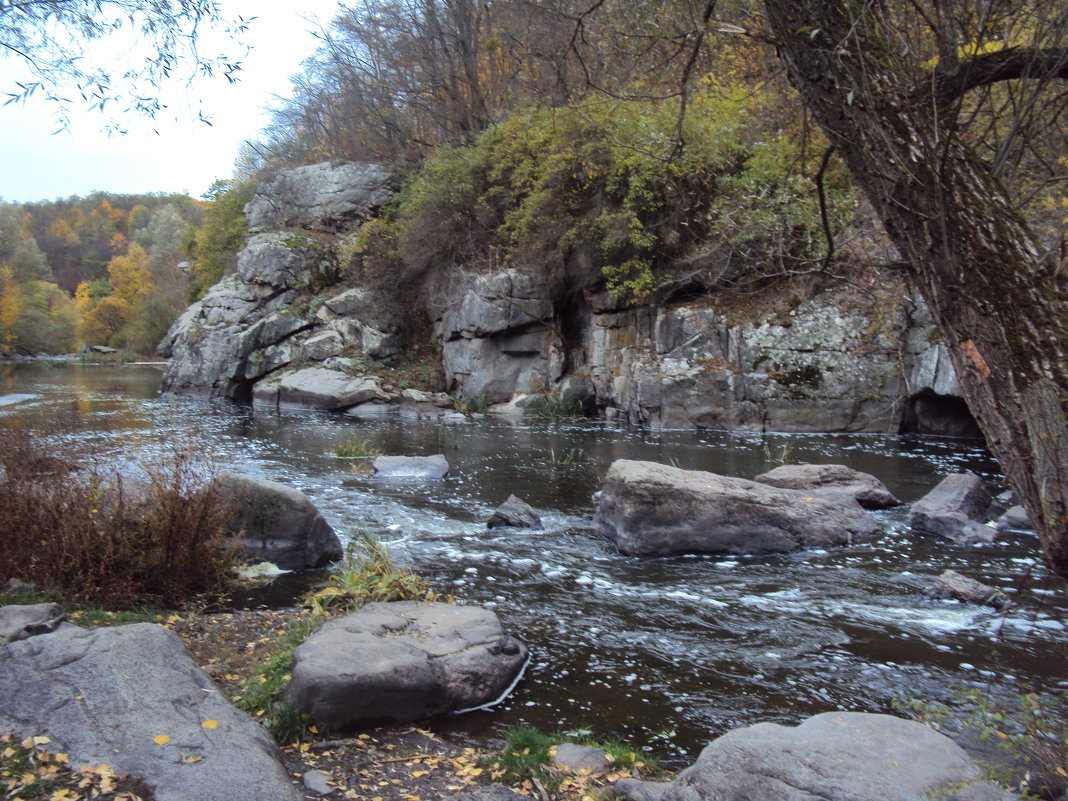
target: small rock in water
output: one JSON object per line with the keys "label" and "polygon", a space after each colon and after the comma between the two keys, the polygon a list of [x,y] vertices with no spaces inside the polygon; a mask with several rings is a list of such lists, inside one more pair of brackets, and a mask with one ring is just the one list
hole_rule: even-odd
{"label": "small rock in water", "polygon": [[374,460],[373,465],[376,477],[385,478],[428,479],[441,479],[447,476],[449,472],[449,466],[443,454],[438,454],[431,456],[380,456]]}
{"label": "small rock in water", "polygon": [[496,509],[487,522],[487,528],[507,527],[540,529],[543,527],[540,517],[531,506],[514,495],[510,495],[506,501]]}
{"label": "small rock in water", "polygon": [[989,586],[951,570],[946,570],[935,582],[928,592],[933,598],[952,598],[963,602],[1002,608],[1010,603],[1009,597],[996,588]]}

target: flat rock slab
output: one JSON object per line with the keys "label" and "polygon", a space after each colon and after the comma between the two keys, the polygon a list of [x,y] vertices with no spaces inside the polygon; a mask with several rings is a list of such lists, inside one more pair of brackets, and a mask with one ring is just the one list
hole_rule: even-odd
{"label": "flat rock slab", "polygon": [[376,477],[396,479],[441,479],[447,476],[449,472],[449,466],[443,454],[428,456],[381,456],[374,459],[373,466]]}
{"label": "flat rock slab", "polygon": [[383,392],[375,380],[367,377],[353,377],[341,372],[321,367],[310,367],[284,374],[278,385],[278,403],[325,410],[340,410],[376,400],[388,400],[388,395]]}
{"label": "flat rock slab", "polygon": [[983,519],[993,500],[979,477],[972,474],[961,473],[948,475],[931,491],[912,506],[908,520],[911,530],[922,535],[934,536],[960,544],[970,544],[993,541],[998,533],[996,528],[984,525]]}
{"label": "flat rock slab", "polygon": [[321,728],[338,731],[383,724],[414,721],[488,704],[501,698],[514,683],[526,661],[527,648],[506,633],[494,613],[480,607],[405,602],[372,603],[345,617],[330,622],[296,649],[286,697]]}
{"label": "flat rock slab", "polygon": [[794,728],[765,722],[726,733],[706,747],[694,765],[681,772],[662,796],[663,801],[868,801],[930,801],[933,797],[950,801],[1008,801],[1017,797],[980,778],[980,769],[955,742],[923,724],[886,715],[862,713],[836,712],[813,716]]}
{"label": "flat rock slab", "polygon": [[150,624],[87,630],[74,626],[0,647],[0,728],[25,736],[46,735],[77,765],[107,764],[117,771],[140,777],[154,788],[157,801],[295,801],[299,798],[281,763],[274,743],[265,729],[231,705],[203,671],[194,664],[181,640],[167,629]]}
{"label": "flat rock slab", "polygon": [[513,495],[510,495],[507,500],[496,509],[487,522],[487,528],[508,527],[538,529],[543,528],[541,518],[530,505]]}
{"label": "flat rock slab", "polygon": [[1011,603],[1007,595],[998,589],[982,583],[952,570],[946,570],[935,581],[928,592],[934,598],[954,599],[966,603],[991,606],[995,608],[1002,608]]}
{"label": "flat rock slab", "polygon": [[221,502],[233,505],[233,514],[229,523],[230,531],[241,534],[241,552],[246,558],[270,562],[285,570],[307,570],[322,567],[343,557],[343,549],[339,538],[308,497],[301,491],[273,481],[230,473],[225,473],[215,480]]}
{"label": "flat rock slab", "polygon": [[845,545],[877,537],[881,532],[876,522],[853,500],[843,495],[829,496],[771,487],[757,482],[699,471],[688,471],[657,463],[619,460],[610,466],[593,521],[594,527],[614,542],[622,553],[636,555],[667,555],[687,553],[716,553],[749,554],[788,552],[806,548]]}
{"label": "flat rock slab", "polygon": [[804,464],[800,465],[783,465],[755,477],[755,481],[780,488],[818,492],[840,492],[850,495],[864,508],[881,509],[900,505],[901,501],[896,498],[877,477],[839,464]]}
{"label": "flat rock slab", "polygon": [[17,604],[0,607],[0,644],[10,641],[22,640],[33,636],[53,632],[67,619],[59,605],[54,603],[41,603],[21,605]]}

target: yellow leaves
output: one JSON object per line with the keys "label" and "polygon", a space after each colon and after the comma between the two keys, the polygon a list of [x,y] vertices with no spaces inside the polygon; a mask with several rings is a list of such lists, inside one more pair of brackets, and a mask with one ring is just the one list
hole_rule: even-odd
{"label": "yellow leaves", "polygon": [[429,775],[430,771],[426,770],[416,770],[412,771],[410,775],[414,778],[418,778],[424,776]]}
{"label": "yellow leaves", "polygon": [[209,719],[202,721],[201,726],[206,729],[215,730],[218,726],[218,721],[214,719]]}
{"label": "yellow leaves", "polygon": [[171,738],[169,736],[164,734],[160,734],[153,738],[153,742],[161,746],[165,745],[170,742]]}

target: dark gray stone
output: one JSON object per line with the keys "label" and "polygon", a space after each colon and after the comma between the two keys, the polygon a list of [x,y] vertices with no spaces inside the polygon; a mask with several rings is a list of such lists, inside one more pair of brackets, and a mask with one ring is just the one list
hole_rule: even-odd
{"label": "dark gray stone", "polygon": [[694,765],[681,772],[662,797],[663,801],[883,801],[930,801],[931,797],[954,801],[1009,801],[1017,797],[982,778],[980,769],[955,742],[923,724],[886,715],[862,713],[834,712],[812,716],[794,728],[765,722],[726,733],[704,749]]}
{"label": "dark gray stone", "polygon": [[229,523],[230,532],[241,535],[240,551],[244,557],[260,561],[268,561],[285,570],[303,570],[319,568],[341,558],[344,551],[337,535],[303,492],[276,482],[228,473],[215,479],[220,503],[233,505],[234,511]]}
{"label": "dark gray stone", "polygon": [[913,505],[908,518],[912,531],[918,534],[936,536],[960,544],[970,544],[993,541],[998,533],[996,528],[984,525],[982,521],[993,499],[979,477],[972,474],[950,474],[926,495]]}
{"label": "dark gray stone", "polygon": [[45,735],[51,738],[54,750],[66,752],[74,765],[109,764],[114,770],[143,778],[153,788],[157,801],[296,801],[300,798],[279,760],[277,749],[266,730],[232,705],[191,658],[178,636],[164,628],[147,623],[88,631],[75,626],[0,647],[0,728],[22,736]]}
{"label": "dark gray stone", "polygon": [[440,603],[391,602],[372,603],[343,618],[329,622],[296,649],[286,697],[322,729],[347,730],[372,725],[414,721],[488,704],[499,699],[513,683],[526,661],[526,647],[505,632],[495,614],[483,608]]}
{"label": "dark gray stone", "polygon": [[1034,526],[1025,508],[1021,505],[1015,505],[1006,510],[997,520],[997,527],[1001,530],[1025,531],[1034,532]]}
{"label": "dark gray stone", "polygon": [[421,479],[441,479],[447,476],[449,472],[449,466],[442,454],[428,456],[381,456],[376,458],[373,463],[375,474],[379,478]]}
{"label": "dark gray stone", "polygon": [[66,617],[59,605],[54,603],[39,603],[41,604],[9,605],[0,607],[0,644],[11,641],[20,640],[54,631],[65,621]]}
{"label": "dark gray stone", "polygon": [[863,507],[873,509],[890,508],[901,503],[876,476],[855,470],[847,466],[838,464],[805,464],[801,465],[783,465],[755,477],[755,481],[780,488],[818,492],[842,492],[851,496]]}
{"label": "dark gray stone", "polygon": [[531,506],[514,495],[510,495],[506,501],[497,508],[487,522],[487,528],[508,527],[542,529],[542,522],[539,516]]}
{"label": "dark gray stone", "polygon": [[873,538],[881,533],[877,523],[853,500],[844,495],[829,497],[792,490],[779,489],[744,479],[726,477],[700,471],[687,471],[657,463],[617,460],[609,469],[593,521],[594,527],[615,543],[623,553],[637,555],[666,555],[697,552],[737,554],[787,552],[805,548],[844,545]]}
{"label": "dark gray stone", "polygon": [[615,782],[612,786],[613,792],[625,801],[661,801],[666,793],[672,786],[670,782],[659,782],[642,780],[630,778],[626,778]]}
{"label": "dark gray stone", "polygon": [[951,570],[947,570],[938,577],[928,591],[932,597],[953,599],[968,603],[991,606],[995,608],[1003,608],[1010,603],[1009,597],[996,588],[989,586]]}

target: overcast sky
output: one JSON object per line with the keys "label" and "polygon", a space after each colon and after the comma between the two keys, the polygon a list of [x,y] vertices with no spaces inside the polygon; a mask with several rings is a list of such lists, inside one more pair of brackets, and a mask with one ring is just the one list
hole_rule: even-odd
{"label": "overcast sky", "polygon": [[[244,139],[254,138],[269,120],[263,110],[275,95],[289,96],[289,77],[299,71],[301,61],[314,51],[316,43],[304,16],[327,24],[337,7],[339,0],[303,0],[299,3],[258,0],[221,0],[224,16],[256,16],[245,39],[254,50],[244,59],[240,82],[232,86],[223,78],[197,80],[190,88],[181,83],[170,88],[165,96],[170,108],[154,120],[124,118],[129,134],[109,138],[102,130],[108,120],[99,113],[74,108],[72,130],[52,135],[56,128],[53,108],[43,99],[0,107],[0,197],[8,202],[27,202],[86,195],[97,190],[113,193],[182,192],[199,198],[216,178],[230,178],[238,147]],[[6,89],[16,63],[0,58],[0,89]],[[195,98],[212,122],[211,127],[197,120]]]}

